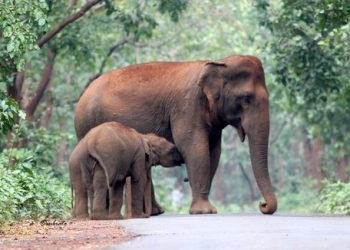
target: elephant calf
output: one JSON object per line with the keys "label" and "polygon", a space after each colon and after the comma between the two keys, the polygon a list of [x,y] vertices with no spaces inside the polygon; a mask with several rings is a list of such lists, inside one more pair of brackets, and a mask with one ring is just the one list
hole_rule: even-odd
{"label": "elephant calf", "polygon": [[[150,166],[159,164],[168,167],[179,165],[184,162],[175,145],[163,138],[152,134],[140,134],[135,130],[116,122],[106,122],[90,130],[74,149],[69,160],[70,176],[75,195],[74,216],[81,214],[78,207],[85,207],[80,203],[88,201],[84,200],[80,200],[83,185],[88,191],[91,206],[91,219],[114,219],[123,218],[120,212],[123,201],[123,187],[127,176],[131,176],[132,208],[132,217],[146,217],[151,214],[147,210],[151,205],[150,199],[151,195]],[[144,199],[149,199],[149,205],[145,204],[146,213],[144,209]],[[108,195],[109,191],[109,204],[107,205]],[[80,171],[82,176],[76,176]]]}

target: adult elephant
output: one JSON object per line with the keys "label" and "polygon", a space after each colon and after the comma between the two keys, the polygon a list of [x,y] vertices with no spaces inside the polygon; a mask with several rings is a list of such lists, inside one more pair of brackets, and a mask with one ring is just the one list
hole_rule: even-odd
{"label": "adult elephant", "polygon": [[106,73],[94,81],[87,89],[78,102],[75,115],[75,125],[78,138],[82,138],[90,129],[104,122],[111,121],[117,121],[127,126],[134,128],[141,133],[154,133],[174,142],[184,158],[193,195],[190,213],[193,214],[217,212],[208,199],[212,181],[218,165],[221,151],[221,141],[222,129],[228,125],[232,125],[236,128],[242,142],[248,137],[252,165],[258,186],[266,201],[260,204],[261,213],[273,214],[277,207],[277,201],[274,194],[268,171],[269,106],[268,93],[265,83],[263,68],[259,59],[252,56],[242,56],[238,55],[227,57],[220,61],[164,62],[155,62],[129,66]]}

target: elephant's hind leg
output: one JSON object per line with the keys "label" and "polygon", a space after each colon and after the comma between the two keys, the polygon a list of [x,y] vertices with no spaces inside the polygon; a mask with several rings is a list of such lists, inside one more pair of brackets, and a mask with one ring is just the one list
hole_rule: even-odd
{"label": "elephant's hind leg", "polygon": [[97,220],[101,220],[108,219],[108,214],[106,202],[106,197],[108,193],[108,190],[106,182],[106,178],[104,170],[98,165],[97,165],[95,169],[93,181],[93,192],[94,190],[93,199],[92,219]]}
{"label": "elephant's hind leg", "polygon": [[82,177],[79,160],[75,156],[71,156],[70,160],[69,161],[69,166],[71,183],[74,193],[74,198],[73,217],[77,218],[78,219],[86,219],[89,217],[88,210],[88,196],[86,187]]}
{"label": "elephant's hind leg", "polygon": [[109,219],[123,219],[123,217],[121,214],[121,210],[123,202],[123,194],[125,179],[121,181],[117,181],[110,189],[109,187],[109,197],[110,201],[109,208]]}

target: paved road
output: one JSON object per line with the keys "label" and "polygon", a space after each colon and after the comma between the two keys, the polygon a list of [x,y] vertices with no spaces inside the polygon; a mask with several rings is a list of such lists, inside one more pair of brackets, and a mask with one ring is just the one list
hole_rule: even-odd
{"label": "paved road", "polygon": [[121,245],[110,248],[108,249],[123,250],[189,250],[246,249],[267,249],[271,250],[278,249],[330,249],[335,250],[346,249],[350,249],[350,217],[332,216],[308,216],[276,214],[272,216],[256,214],[219,214],[217,215],[185,215],[181,216],[177,215],[164,215],[147,219],[136,219],[121,221],[117,222],[128,230],[140,235],[134,239]]}

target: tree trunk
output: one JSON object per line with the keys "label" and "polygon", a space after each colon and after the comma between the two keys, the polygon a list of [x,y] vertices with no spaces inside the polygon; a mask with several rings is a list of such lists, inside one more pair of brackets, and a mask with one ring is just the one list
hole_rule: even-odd
{"label": "tree trunk", "polygon": [[56,57],[56,52],[53,50],[49,50],[46,63],[44,69],[42,73],[41,79],[37,88],[34,94],[34,95],[29,102],[26,107],[27,119],[32,121],[35,110],[36,110],[39,103],[42,98],[44,93],[50,82],[52,77],[54,61]]}
{"label": "tree trunk", "polygon": [[47,100],[45,107],[46,105],[46,107],[40,120],[40,126],[46,129],[47,130],[49,129],[51,122],[52,114],[54,105],[53,104],[53,99],[50,95]]}
{"label": "tree trunk", "polygon": [[324,149],[324,145],[322,140],[321,137],[317,137],[315,140],[311,141],[310,139],[306,138],[304,141],[304,158],[305,162],[306,172],[308,176],[309,177],[315,180],[316,180],[316,187],[318,191],[320,191],[322,186],[322,181],[324,177],[322,171],[321,166],[321,162],[322,156]]}
{"label": "tree trunk", "polygon": [[322,181],[324,178],[321,167],[321,162],[324,149],[324,145],[322,140],[321,137],[317,137],[315,140],[314,145],[314,151],[313,153],[315,165],[315,175],[317,182],[317,190],[320,191],[322,187]]}
{"label": "tree trunk", "polygon": [[304,141],[303,145],[304,151],[304,156],[306,172],[307,176],[311,178],[314,178],[315,175],[313,169],[313,164],[312,149],[311,140],[307,138]]}
{"label": "tree trunk", "polygon": [[349,178],[348,177],[347,171],[346,173],[347,160],[345,156],[343,156],[338,159],[337,170],[338,176],[340,180],[344,182],[348,182]]}
{"label": "tree trunk", "polygon": [[7,92],[8,96],[9,96],[17,101],[19,105],[21,104],[22,94],[22,88],[24,80],[24,71],[20,71],[22,72],[17,72],[15,76],[12,84],[7,85]]}

